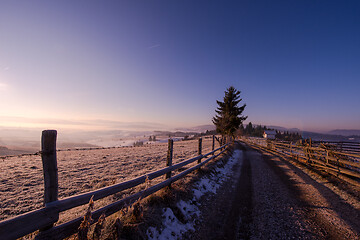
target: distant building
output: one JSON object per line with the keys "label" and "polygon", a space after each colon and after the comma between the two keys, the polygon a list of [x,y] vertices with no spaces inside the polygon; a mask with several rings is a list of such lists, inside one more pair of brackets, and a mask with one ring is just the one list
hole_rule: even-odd
{"label": "distant building", "polygon": [[263,134],[263,137],[267,139],[275,139],[276,131],[274,130],[265,130]]}

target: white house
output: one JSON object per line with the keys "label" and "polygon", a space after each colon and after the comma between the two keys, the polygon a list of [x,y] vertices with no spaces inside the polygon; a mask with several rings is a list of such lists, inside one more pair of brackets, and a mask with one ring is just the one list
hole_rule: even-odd
{"label": "white house", "polygon": [[276,131],[274,130],[265,130],[263,134],[263,137],[269,139],[275,139]]}

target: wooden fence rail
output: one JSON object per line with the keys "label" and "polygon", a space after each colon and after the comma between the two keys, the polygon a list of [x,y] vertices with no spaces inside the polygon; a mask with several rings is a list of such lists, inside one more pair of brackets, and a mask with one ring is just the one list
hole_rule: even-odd
{"label": "wooden fence rail", "polygon": [[332,147],[333,149],[339,152],[344,152],[349,153],[360,154],[360,143],[358,142],[350,142],[342,141],[338,142],[332,141],[313,141],[313,145],[316,146],[320,146],[321,144],[325,144]]}
{"label": "wooden fence rail", "polygon": [[[8,219],[4,220],[0,222],[0,239],[4,240],[22,237],[37,230],[41,230],[35,239],[62,239],[75,233],[84,217],[81,217],[54,227],[53,224],[57,222],[59,218],[59,213],[88,203],[92,196],[94,201],[98,200],[122,191],[139,185],[146,182],[146,178],[150,180],[165,175],[165,181],[164,181],[146,189],[97,210],[92,213],[92,217],[95,223],[103,212],[106,217],[133,203],[140,198],[146,197],[182,178],[193,171],[197,169],[226,151],[229,143],[223,145],[204,155],[201,154],[202,148],[202,139],[199,138],[198,150],[199,155],[176,164],[172,166],[173,141],[169,139],[168,146],[167,167],[136,178],[128,181],[101,188],[93,191],[61,199],[58,199],[58,181],[56,151],[56,130],[45,130],[42,134],[42,149],[41,153],[43,164],[45,190],[44,191],[44,197],[45,207]],[[198,161],[197,165],[191,167],[185,170],[172,177],[170,173],[189,164]]]}
{"label": "wooden fence rail", "polygon": [[341,178],[349,183],[360,186],[360,154],[356,154],[353,150],[351,153],[347,151],[339,151],[339,149],[331,147],[331,144],[324,143],[316,144],[309,143],[299,144],[288,142],[282,142],[257,138],[242,138],[242,140],[251,145],[257,147],[273,152],[297,159],[305,164],[322,169],[329,173]]}

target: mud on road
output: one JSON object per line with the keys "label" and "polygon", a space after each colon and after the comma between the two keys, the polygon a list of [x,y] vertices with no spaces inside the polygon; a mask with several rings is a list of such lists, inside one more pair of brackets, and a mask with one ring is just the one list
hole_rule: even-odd
{"label": "mud on road", "polygon": [[240,143],[236,147],[243,150],[243,155],[238,164],[234,166],[233,178],[220,189],[217,194],[202,204],[202,221],[196,226],[197,231],[192,235],[192,239],[360,239],[360,199],[357,192],[350,193],[323,178],[319,178],[316,174],[286,159],[267,152],[260,152]]}

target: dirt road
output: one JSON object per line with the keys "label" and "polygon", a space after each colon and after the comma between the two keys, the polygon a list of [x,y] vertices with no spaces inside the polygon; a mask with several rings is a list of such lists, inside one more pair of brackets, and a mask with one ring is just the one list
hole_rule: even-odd
{"label": "dirt road", "polygon": [[239,144],[238,148],[243,149],[243,157],[239,160],[239,164],[235,166],[233,178],[213,197],[203,204],[203,221],[196,226],[197,231],[193,234],[192,239],[360,239],[360,199],[358,194],[353,192],[350,193],[324,179],[318,177],[309,171],[280,157],[264,152],[260,153],[243,144]]}

